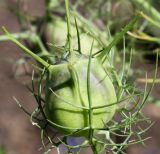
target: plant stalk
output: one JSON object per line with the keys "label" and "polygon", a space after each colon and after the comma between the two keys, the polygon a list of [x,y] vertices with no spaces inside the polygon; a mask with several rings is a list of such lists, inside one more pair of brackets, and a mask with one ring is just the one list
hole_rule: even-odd
{"label": "plant stalk", "polygon": [[132,0],[132,1],[135,5],[139,4],[137,5],[142,7],[142,11],[146,12],[144,13],[149,13],[150,17],[151,15],[153,19],[154,17],[154,19],[159,21],[160,23],[160,13],[153,7],[152,6],[147,0]]}
{"label": "plant stalk", "polygon": [[49,64],[45,61],[30,50],[17,40],[11,35],[13,34],[11,34],[7,31],[5,27],[2,27],[3,30],[7,36],[10,41],[11,41],[20,47],[23,51],[24,52],[29,55],[35,60],[41,64],[46,68],[47,68],[51,65]]}
{"label": "plant stalk", "polygon": [[97,56],[98,60],[102,63],[104,63],[104,62],[106,59],[107,57],[105,56],[109,53],[113,46],[118,45],[116,44],[120,42],[119,41],[124,37],[124,33],[125,35],[132,27],[133,29],[133,27],[137,21],[138,21],[141,16],[141,12],[139,12],[130,23],[123,28],[121,32],[117,33],[115,37],[113,39],[109,44],[110,45],[107,45],[101,53]]}
{"label": "plant stalk", "polygon": [[[13,33],[12,36],[16,39],[24,40],[29,38],[30,34],[29,32],[24,32],[20,33]],[[7,37],[9,36],[3,35],[0,36],[0,41],[6,41],[11,40]]]}

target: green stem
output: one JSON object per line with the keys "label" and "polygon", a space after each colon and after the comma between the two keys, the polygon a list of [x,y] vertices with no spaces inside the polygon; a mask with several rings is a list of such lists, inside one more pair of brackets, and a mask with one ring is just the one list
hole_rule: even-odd
{"label": "green stem", "polygon": [[27,48],[12,36],[5,28],[6,27],[2,27],[3,30],[6,34],[9,40],[11,41],[20,47],[23,51],[24,52],[29,55],[34,59],[41,64],[46,68],[50,67],[49,66],[49,64],[41,58],[35,54],[30,50]]}
{"label": "green stem", "polygon": [[[32,40],[36,40],[37,42],[37,43],[41,49],[41,50],[40,54],[48,55],[48,52],[44,46],[38,35],[34,34],[35,35],[31,34],[32,33],[27,31],[25,32],[17,33],[13,33],[12,36],[13,37],[16,39],[21,40],[30,40],[32,42],[36,42]],[[1,35],[0,38],[0,42],[4,41],[8,41],[11,39],[6,35]]]}
{"label": "green stem", "polygon": [[99,152],[97,150],[95,142],[93,140],[93,133],[94,135],[93,124],[92,126],[93,122],[93,114],[92,101],[91,92],[90,79],[91,63],[92,57],[92,53],[94,41],[93,40],[91,48],[90,53],[88,64],[87,73],[87,93],[89,105],[89,128],[90,126],[89,133],[89,137],[88,135],[89,142],[91,146],[92,150],[94,154],[99,154]]}
{"label": "green stem", "polygon": [[69,4],[68,0],[65,0],[66,13],[67,23],[67,38],[68,44],[69,52],[71,59],[71,64],[73,61],[74,53],[73,52],[72,47],[72,43],[71,40],[72,42],[71,36],[71,32],[70,23],[71,25],[70,20],[69,8]]}
{"label": "green stem", "polygon": [[91,63],[91,58],[93,46],[93,42],[92,45],[90,53],[88,65],[87,72],[87,93],[89,105],[89,127],[90,125],[89,138],[90,142],[92,143],[93,132],[92,128],[93,130],[92,126],[93,120],[93,115],[92,102],[91,93],[90,78]]}
{"label": "green stem", "polygon": [[[160,25],[159,22],[160,24],[159,19],[157,23],[157,20],[154,19],[153,21],[152,17],[150,17],[143,13],[141,13],[142,17],[155,26],[159,28],[160,28]],[[160,14],[159,15],[160,17]]]}
{"label": "green stem", "polygon": [[100,62],[104,63],[104,61],[105,61],[107,57],[105,56],[108,54],[114,45],[115,46],[118,42],[119,44],[119,41],[123,38],[124,34],[128,32],[132,27],[133,29],[134,24],[138,21],[141,16],[140,14],[142,14],[140,13],[142,12],[138,13],[130,23],[124,27],[124,29],[120,32],[116,34],[116,35],[108,46],[107,45],[104,49],[97,57]]}
{"label": "green stem", "polygon": [[85,32],[89,32],[89,33],[94,39],[95,40],[102,46],[103,46],[106,44],[102,41],[105,40],[106,40],[106,38],[104,34],[105,33],[101,33],[103,32],[101,31],[91,22],[86,19],[81,15],[80,14],[79,12],[74,9],[73,10],[71,13],[75,16],[74,17],[80,21],[82,25],[81,24],[82,30],[83,28]]}
{"label": "green stem", "polygon": [[160,13],[153,7],[152,6],[147,0],[132,0],[132,1],[136,6],[138,3],[138,6],[141,6],[143,10],[141,11],[143,11],[150,14],[152,17],[153,18],[159,21],[160,23]]}
{"label": "green stem", "polygon": [[50,20],[52,17],[52,12],[54,8],[58,2],[57,0],[45,0],[45,16],[47,20]]}
{"label": "green stem", "polygon": [[37,43],[41,49],[41,50],[40,54],[45,55],[49,55],[48,51],[47,50],[41,40],[39,36],[37,34],[36,39]]}
{"label": "green stem", "polygon": [[81,50],[81,46],[80,35],[77,22],[76,17],[75,19],[75,23],[77,34],[78,47],[78,51],[81,55],[82,54]]}
{"label": "green stem", "polygon": [[[12,36],[16,39],[24,40],[29,38],[30,34],[29,32],[24,32],[20,33],[13,33]],[[0,41],[6,41],[11,40],[7,37],[9,36],[3,35],[0,36]]]}

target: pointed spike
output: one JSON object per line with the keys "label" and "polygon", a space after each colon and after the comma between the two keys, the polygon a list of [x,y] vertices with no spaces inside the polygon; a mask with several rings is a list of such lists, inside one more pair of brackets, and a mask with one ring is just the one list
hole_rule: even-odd
{"label": "pointed spike", "polygon": [[75,18],[75,24],[77,32],[77,36],[78,44],[78,51],[81,55],[82,54],[81,50],[81,46],[80,37],[78,26],[77,21],[75,16],[74,20]]}
{"label": "pointed spike", "polygon": [[68,44],[69,48],[68,46],[69,50],[69,53],[71,57],[71,61],[72,63],[73,55],[73,50],[71,49],[72,47],[71,37],[71,33],[70,20],[69,8],[69,4],[68,0],[65,0],[66,13],[67,23],[67,40]]}

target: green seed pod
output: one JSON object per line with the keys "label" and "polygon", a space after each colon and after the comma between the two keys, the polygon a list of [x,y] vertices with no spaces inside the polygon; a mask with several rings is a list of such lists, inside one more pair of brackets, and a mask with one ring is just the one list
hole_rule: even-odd
{"label": "green seed pod", "polygon": [[[48,77],[46,83],[46,111],[48,119],[57,124],[66,128],[58,127],[56,128],[65,134],[69,134],[74,132],[78,129],[83,129],[89,126],[89,102],[87,92],[87,72],[88,58],[80,57],[76,61],[73,65],[69,65],[71,64],[66,62],[67,63],[60,64],[54,67],[49,69]],[[92,108],[110,105],[110,106],[97,109],[93,109],[92,126],[94,128],[103,128],[105,123],[111,120],[115,112],[116,105],[111,105],[116,102],[117,101],[116,97],[115,90],[111,81],[104,70],[101,64],[95,58],[91,60],[90,81],[90,91],[92,104]],[[76,135],[88,135],[87,131],[79,131],[82,133],[76,133]],[[51,87],[53,91],[50,90]],[[66,129],[71,128],[73,129]]]}
{"label": "green seed pod", "polygon": [[[75,55],[74,53],[74,57],[69,57],[65,62],[55,65],[51,65],[35,54],[24,46],[8,33],[10,40],[17,44],[24,52],[28,54],[34,59],[38,62],[42,64],[47,70],[47,76],[45,90],[45,112],[48,122],[55,128],[64,134],[71,134],[74,136],[88,136],[90,128],[94,129],[92,130],[103,128],[105,124],[110,121],[115,113],[117,99],[114,87],[111,81],[99,60],[96,58],[90,58],[81,54]],[[88,69],[90,68],[89,75],[88,74]],[[89,61],[91,66],[89,67]],[[79,131],[76,133],[74,132]]]}
{"label": "green seed pod", "polygon": [[[53,45],[64,46],[66,42],[67,30],[66,22],[58,17],[48,22],[44,25],[43,32],[44,37],[47,42],[51,44],[48,46],[51,52],[58,52],[62,53],[63,51],[60,50]],[[92,43],[93,37],[89,34],[87,34],[83,28],[84,28],[81,22],[79,21],[78,20],[78,25],[79,29],[80,37],[81,44],[84,44],[81,46],[81,50],[83,54],[88,55],[89,55],[90,50],[90,46]],[[72,33],[71,31],[72,41],[72,48],[76,50],[77,50],[77,46],[78,42],[77,37],[77,32],[76,28],[73,23],[73,25],[71,25]],[[93,53],[94,53],[100,50],[101,50],[101,48],[100,44],[96,41],[94,42]]]}

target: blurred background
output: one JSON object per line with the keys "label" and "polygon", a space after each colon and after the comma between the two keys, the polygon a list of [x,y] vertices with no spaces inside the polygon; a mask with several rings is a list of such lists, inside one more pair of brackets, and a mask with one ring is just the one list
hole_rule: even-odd
{"label": "blurred background", "polygon": [[[0,38],[0,117],[0,154],[40,154],[44,152],[38,149],[42,146],[40,136],[40,130],[33,126],[30,121],[28,116],[18,107],[13,98],[15,96],[28,111],[32,112],[36,105],[32,95],[25,86],[25,85],[30,83],[32,69],[29,62],[24,61],[24,56],[18,47],[10,42]],[[133,50],[133,55],[132,66],[130,71],[131,81],[136,80],[136,84],[141,88],[144,88],[145,71],[150,79],[154,76],[155,66],[155,51],[159,50],[160,40],[160,27],[157,26],[160,21],[157,17],[160,9],[160,2],[155,0],[145,1],[138,0],[134,1],[124,0],[100,0],[98,1],[92,0],[80,1],[77,4],[79,13],[84,16],[85,19],[93,23],[92,24],[105,34],[109,26],[111,36],[113,36],[132,19],[136,11],[140,10],[144,11],[149,19],[143,18],[135,27],[132,32],[126,36],[126,49],[129,53],[131,47]],[[44,0],[0,0],[0,27],[5,26],[10,32],[15,33],[25,30],[29,27],[32,29],[31,23],[35,24],[34,19],[39,19],[44,16],[46,9]],[[129,146],[126,150],[128,154],[160,154],[160,91],[159,80],[160,70],[158,67],[158,74],[156,83],[154,88],[143,111],[145,115],[156,123],[145,133],[146,137],[151,137],[151,139],[145,141],[145,145],[139,144]],[[63,0],[58,2],[54,0],[54,5],[59,5],[53,13],[62,15],[65,12]],[[117,45],[116,52],[117,57],[116,60],[118,64],[122,61],[122,53],[123,47],[122,42]],[[23,15],[27,15],[26,25],[22,22],[18,11],[22,11]],[[72,4],[76,7],[76,1],[72,0]],[[85,153],[90,153],[90,150],[82,152]],[[3,35],[2,29],[0,30],[0,34]],[[150,86],[151,81],[148,81]],[[53,151],[50,153],[57,153]],[[148,2],[147,4],[142,2]]]}

